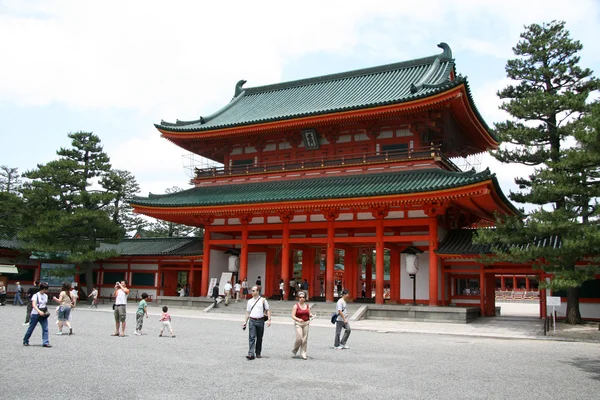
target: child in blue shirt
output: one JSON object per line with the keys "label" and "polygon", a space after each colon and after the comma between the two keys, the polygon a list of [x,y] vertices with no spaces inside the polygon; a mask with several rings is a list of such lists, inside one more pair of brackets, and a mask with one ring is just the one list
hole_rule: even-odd
{"label": "child in blue shirt", "polygon": [[144,314],[148,319],[147,306],[146,298],[147,299],[148,298],[148,294],[144,292],[141,296],[143,298],[142,299],[139,304],[138,307],[136,314],[136,329],[134,333],[134,334],[139,336],[142,335],[142,330]]}

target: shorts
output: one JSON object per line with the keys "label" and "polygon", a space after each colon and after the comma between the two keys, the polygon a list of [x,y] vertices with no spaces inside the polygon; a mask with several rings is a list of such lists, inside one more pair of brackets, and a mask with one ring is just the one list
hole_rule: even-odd
{"label": "shorts", "polygon": [[243,289],[243,294],[246,295],[248,294],[248,289],[246,288]]}
{"label": "shorts", "polygon": [[71,311],[71,307],[69,306],[60,306],[58,310],[58,320],[61,321],[69,320],[69,318]]}
{"label": "shorts", "polygon": [[114,310],[114,314],[115,322],[125,322],[126,318],[126,306],[124,305],[116,305]]}
{"label": "shorts", "polygon": [[161,331],[166,329],[166,330],[170,331],[172,329],[171,326],[171,322],[169,321],[161,321],[162,326],[161,327]]}

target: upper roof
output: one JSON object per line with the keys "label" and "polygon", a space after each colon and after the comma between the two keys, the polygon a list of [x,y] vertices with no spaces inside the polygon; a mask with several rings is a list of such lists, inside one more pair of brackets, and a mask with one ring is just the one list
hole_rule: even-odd
{"label": "upper roof", "polygon": [[199,255],[203,254],[203,242],[201,238],[195,237],[175,237],[173,238],[149,238],[125,239],[116,244],[110,244],[104,243],[100,245],[99,251],[116,251],[120,253],[120,256],[178,256]]}
{"label": "upper roof", "polygon": [[131,201],[132,206],[165,207],[185,207],[214,206],[278,202],[324,200],[406,194],[435,191],[456,188],[482,182],[491,179],[503,201],[512,208],[511,204],[502,194],[494,174],[487,170],[477,173],[473,170],[465,172],[456,172],[437,169],[424,169],[410,171],[338,176],[332,176],[321,178],[271,181],[229,185],[201,186],[178,192],[161,195],[150,194],[147,198],[137,197]]}
{"label": "upper roof", "polygon": [[[392,64],[259,87],[241,88],[247,82],[241,79],[236,86],[234,97],[229,104],[211,115],[192,121],[177,121],[173,123],[163,121],[155,126],[162,131],[175,132],[195,132],[242,126],[351,110],[369,108],[406,102],[434,95],[465,83],[467,79],[460,77],[453,79],[455,65],[451,50],[445,42],[437,45],[444,50],[441,54]],[[467,90],[469,100],[473,109],[486,129],[485,123],[478,113]]]}

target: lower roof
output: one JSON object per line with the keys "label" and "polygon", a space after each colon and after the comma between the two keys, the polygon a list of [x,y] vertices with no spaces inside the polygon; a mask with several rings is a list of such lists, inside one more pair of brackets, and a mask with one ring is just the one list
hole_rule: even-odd
{"label": "lower roof", "polygon": [[209,186],[201,186],[179,192],[161,195],[150,194],[148,198],[136,197],[130,203],[135,207],[176,208],[189,207],[203,207],[268,203],[280,203],[296,201],[327,200],[344,199],[422,193],[458,188],[490,180],[492,181],[501,200],[511,209],[519,213],[502,193],[495,176],[487,169],[481,172],[470,171],[464,172],[447,171],[439,169],[424,169],[410,171],[334,176],[306,179],[297,179]]}

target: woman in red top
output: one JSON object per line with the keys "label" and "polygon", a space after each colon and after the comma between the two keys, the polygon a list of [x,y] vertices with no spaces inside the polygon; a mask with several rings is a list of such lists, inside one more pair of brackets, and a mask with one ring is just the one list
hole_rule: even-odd
{"label": "woman in red top", "polygon": [[296,340],[292,352],[294,357],[296,357],[299,350],[301,351],[300,355],[303,360],[307,360],[307,343],[310,321],[313,315],[307,303],[306,305],[306,294],[302,291],[298,293],[298,303],[295,304],[292,311],[292,318],[295,322]]}

